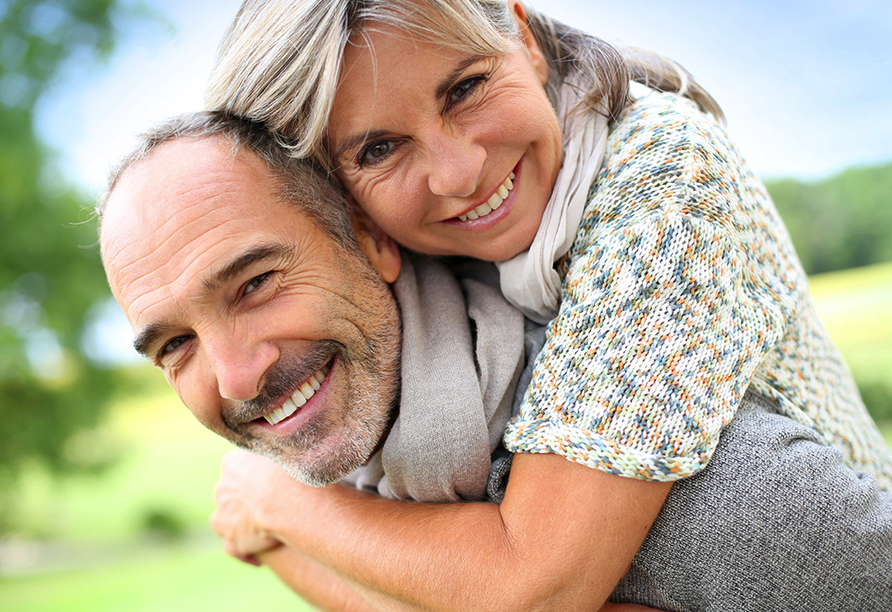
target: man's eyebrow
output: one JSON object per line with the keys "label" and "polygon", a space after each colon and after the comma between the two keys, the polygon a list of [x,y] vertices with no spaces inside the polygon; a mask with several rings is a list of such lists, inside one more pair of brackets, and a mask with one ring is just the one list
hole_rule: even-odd
{"label": "man's eyebrow", "polygon": [[140,331],[133,343],[133,347],[142,357],[150,358],[149,351],[150,347],[156,342],[158,338],[164,335],[171,327],[164,324],[150,324]]}
{"label": "man's eyebrow", "polygon": [[293,249],[281,244],[263,244],[251,248],[236,257],[220,269],[202,281],[203,292],[206,296],[215,292],[223,285],[230,281],[248,267],[262,261],[269,259],[283,258],[289,255]]}
{"label": "man's eyebrow", "polygon": [[[488,57],[484,55],[476,55],[464,59],[457,63],[453,70],[442,79],[435,90],[436,99],[440,99],[444,97],[453,85],[456,79],[471,65]],[[340,159],[342,155],[366,142],[378,139],[389,134],[389,132],[382,130],[375,130],[356,134],[348,138],[337,148],[333,157],[336,160]]]}
{"label": "man's eyebrow", "polygon": [[[279,244],[263,244],[251,248],[236,257],[217,271],[202,281],[202,291],[204,295],[210,295],[238,275],[245,269],[253,264],[266,260],[286,257],[292,252],[293,248]],[[161,337],[169,333],[173,326],[165,323],[153,323],[144,327],[138,334],[133,343],[133,347],[140,355],[151,358],[149,354],[152,345]]]}

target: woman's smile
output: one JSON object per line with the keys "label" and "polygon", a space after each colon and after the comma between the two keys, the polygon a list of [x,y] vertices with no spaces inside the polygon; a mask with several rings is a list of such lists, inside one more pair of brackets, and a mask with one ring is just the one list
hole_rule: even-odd
{"label": "woman's smile", "polygon": [[459,219],[464,222],[471,220],[471,221],[486,217],[500,208],[512,192],[514,185],[513,180],[516,179],[516,174],[512,171],[506,179],[492,195],[488,198],[486,202],[459,216]]}
{"label": "woman's smile", "polygon": [[[548,70],[534,41],[523,40],[516,50],[498,57],[474,56],[380,26],[370,30],[346,48],[343,68],[330,119],[328,146],[337,174],[351,194],[384,231],[405,246],[424,253],[469,256],[495,261],[507,259],[528,248],[536,234],[561,164],[561,135],[557,117],[543,89]],[[406,70],[407,57],[412,57],[413,70]]]}

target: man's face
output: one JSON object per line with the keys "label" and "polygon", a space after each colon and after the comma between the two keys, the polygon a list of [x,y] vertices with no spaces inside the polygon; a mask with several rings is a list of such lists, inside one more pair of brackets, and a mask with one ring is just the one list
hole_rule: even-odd
{"label": "man's face", "polygon": [[136,347],[162,370],[184,403],[202,424],[238,445],[271,457],[301,481],[316,485],[334,483],[369,458],[384,432],[398,391],[400,331],[393,295],[381,276],[392,282],[400,267],[391,243],[360,240],[370,259],[344,251],[293,205],[280,201],[274,179],[265,164],[248,152],[233,156],[229,146],[219,139],[183,139],[162,145],[148,159],[132,165],[118,181],[104,212],[101,246],[111,288],[137,335]]}

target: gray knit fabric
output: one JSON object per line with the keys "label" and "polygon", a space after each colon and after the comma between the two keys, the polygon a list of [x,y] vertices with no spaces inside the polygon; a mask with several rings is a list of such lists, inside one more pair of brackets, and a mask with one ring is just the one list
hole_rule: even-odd
{"label": "gray knit fabric", "polygon": [[381,450],[371,461],[345,480],[355,486],[391,498],[435,502],[485,499],[492,452],[498,447],[512,408],[516,384],[524,365],[524,319],[490,283],[497,282],[493,265],[482,262],[465,262],[458,278],[436,259],[403,254],[402,271],[393,288],[401,309],[403,330],[400,413]]}
{"label": "gray knit fabric", "polygon": [[669,611],[736,612],[800,611],[805,612],[892,611],[892,494],[881,490],[872,476],[845,468],[841,451],[827,444],[812,430],[775,413],[771,402],[749,393],[734,419],[724,431],[711,463],[697,476],[677,482],[626,576],[621,581],[610,600],[618,602],[634,602]]}

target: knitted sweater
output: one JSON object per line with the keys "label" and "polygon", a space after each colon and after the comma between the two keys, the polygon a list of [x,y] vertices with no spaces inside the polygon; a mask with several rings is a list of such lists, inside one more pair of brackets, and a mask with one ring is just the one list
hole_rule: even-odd
{"label": "knitted sweater", "polygon": [[818,431],[830,443],[842,449],[851,468],[871,472],[885,488],[892,490],[892,455],[864,407],[846,365],[821,326],[809,297],[807,282],[788,235],[764,187],[747,166],[720,125],[684,98],[653,92],[633,103],[612,128],[602,169],[590,192],[590,200],[572,248],[558,264],[563,280],[560,312],[550,325],[520,412],[509,424],[504,438],[506,447],[515,452],[550,452],[614,474],[650,480],[673,480],[694,475],[708,463],[723,428],[731,419],[748,388],[774,401],[781,413]]}

